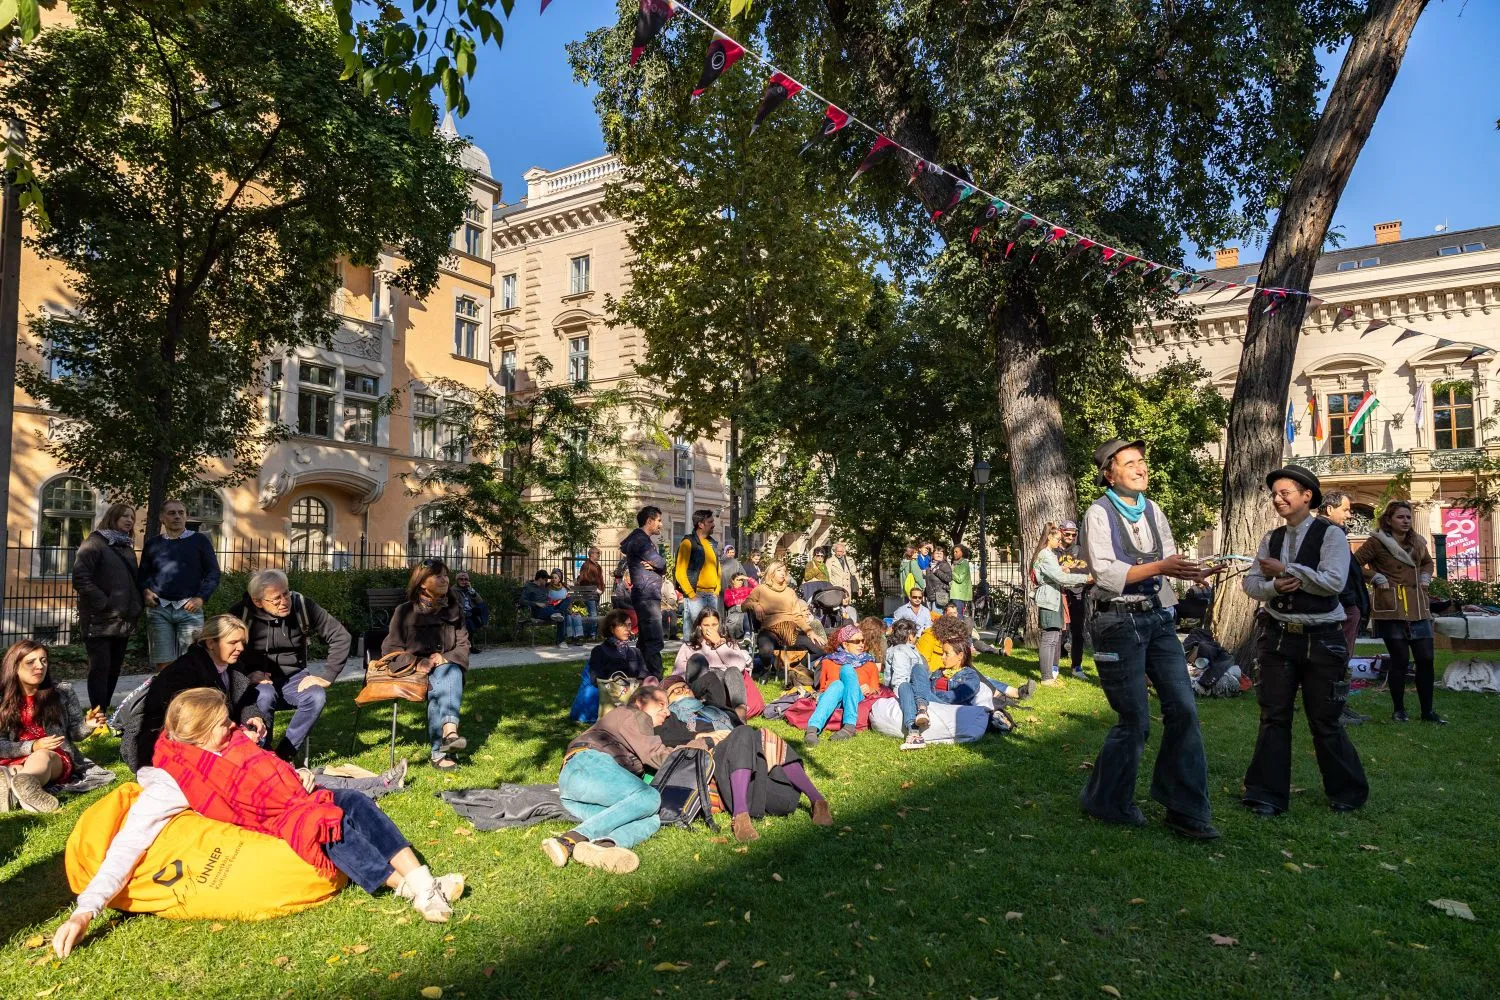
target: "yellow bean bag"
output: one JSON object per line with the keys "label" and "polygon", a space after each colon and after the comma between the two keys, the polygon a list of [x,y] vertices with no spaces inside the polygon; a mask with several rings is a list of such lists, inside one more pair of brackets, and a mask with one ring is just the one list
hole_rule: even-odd
{"label": "yellow bean bag", "polygon": [[[210,819],[189,811],[172,818],[138,863],[131,877],[108,905],[122,911],[154,914],[171,919],[266,920],[307,909],[331,899],[347,881],[341,873],[330,879],[298,856],[288,844],[277,838]],[[65,866],[73,894],[82,892],[103,862],[107,849],[143,788],[134,782],[123,785],[83,812],[66,845]]]}

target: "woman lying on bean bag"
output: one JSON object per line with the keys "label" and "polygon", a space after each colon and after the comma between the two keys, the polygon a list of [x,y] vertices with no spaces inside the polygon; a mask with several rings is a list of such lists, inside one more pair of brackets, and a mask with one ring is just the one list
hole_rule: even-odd
{"label": "woman lying on bean bag", "polygon": [[109,848],[102,864],[81,895],[74,913],[56,931],[52,944],[58,957],[66,957],[85,935],[89,923],[128,881],[141,858],[171,818],[189,808],[204,817],[279,838],[321,873],[341,872],[372,894],[389,885],[429,922],[446,922],[465,882],[460,874],[435,879],[391,820],[366,797],[354,791],[309,790],[288,763],[263,748],[230,721],[223,693],[210,688],[193,688],[177,694],[168,707],[165,727],[156,745],[152,767],[142,767],[137,777],[144,790]]}

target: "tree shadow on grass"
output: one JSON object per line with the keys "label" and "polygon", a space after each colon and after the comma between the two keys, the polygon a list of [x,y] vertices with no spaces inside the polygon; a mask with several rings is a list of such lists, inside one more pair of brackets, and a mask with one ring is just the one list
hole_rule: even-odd
{"label": "tree shadow on grass", "polygon": [[0,867],[3,867],[19,854],[25,843],[28,830],[43,820],[39,814],[15,812],[0,819]]}
{"label": "tree shadow on grass", "polygon": [[59,851],[27,866],[5,880],[4,905],[0,905],[0,941],[6,941],[20,930],[51,919],[72,900],[62,852]]}

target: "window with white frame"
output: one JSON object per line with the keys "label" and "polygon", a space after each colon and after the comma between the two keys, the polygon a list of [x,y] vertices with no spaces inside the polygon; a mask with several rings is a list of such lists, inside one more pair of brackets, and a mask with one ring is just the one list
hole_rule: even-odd
{"label": "window with white frame", "polygon": [[589,378],[589,336],[584,336],[569,338],[567,377],[570,382],[587,382]]}
{"label": "window with white frame", "polygon": [[344,385],[342,434],[345,441],[374,445],[378,443],[379,399],[380,381],[378,377],[356,372],[346,372]]}
{"label": "window with white frame", "polygon": [[372,266],[370,270],[370,290],[369,295],[371,303],[371,319],[380,319],[383,314],[383,292],[382,281],[376,268]]}
{"label": "window with white frame", "polygon": [[514,272],[502,276],[500,286],[500,310],[505,311],[517,309],[517,276]]}
{"label": "window with white frame", "polygon": [[284,363],[280,359],[269,362],[267,373],[268,392],[267,401],[267,413],[266,418],[268,423],[279,424],[282,418],[283,376]]}
{"label": "window with white frame", "polygon": [[413,453],[416,457],[458,462],[467,461],[469,456],[467,434],[463,424],[447,415],[447,402],[434,394],[418,392],[412,395]]}
{"label": "window with white frame", "polygon": [[335,371],[332,367],[303,361],[299,363],[296,431],[299,435],[326,438],[333,438],[333,418],[335,402]]}
{"label": "window with white frame", "polygon": [[518,366],[517,349],[512,347],[502,349],[498,377],[501,387],[508,393],[516,392]]}
{"label": "window with white frame", "polygon": [[42,491],[40,507],[38,570],[41,576],[56,576],[71,572],[77,548],[93,529],[97,502],[93,489],[81,478],[66,476],[51,480]]}
{"label": "window with white frame", "polygon": [[570,263],[570,272],[569,295],[578,295],[590,291],[590,256],[584,255],[571,258]]}
{"label": "window with white frame", "polygon": [[478,360],[480,347],[480,326],[481,308],[477,300],[470,296],[459,296],[455,304],[454,353],[461,357]]}
{"label": "window with white frame", "polygon": [[466,208],[462,234],[462,248],[465,253],[471,256],[484,257],[484,209],[479,204],[471,202]]}
{"label": "window with white frame", "polygon": [[221,547],[223,538],[224,507],[223,500],[217,491],[207,487],[184,494],[181,499],[186,508],[187,520],[194,530],[207,536],[217,552]]}

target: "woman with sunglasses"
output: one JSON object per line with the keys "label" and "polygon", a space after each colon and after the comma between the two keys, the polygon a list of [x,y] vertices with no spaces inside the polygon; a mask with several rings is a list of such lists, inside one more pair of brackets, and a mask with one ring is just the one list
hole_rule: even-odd
{"label": "woman with sunglasses", "polygon": [[[821,691],[805,731],[804,746],[811,747],[818,745],[820,734],[835,710],[842,708],[841,728],[829,737],[833,740],[848,740],[855,736],[859,705],[863,698],[875,694],[878,689],[880,665],[866,650],[866,639],[857,625],[845,625],[833,637],[833,650],[823,660]],[[837,667],[836,675],[830,667]]]}

